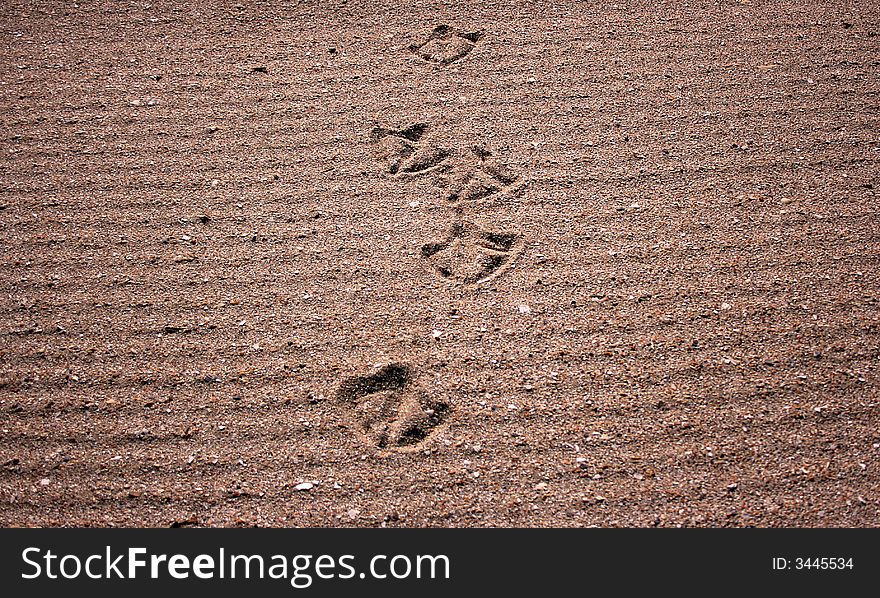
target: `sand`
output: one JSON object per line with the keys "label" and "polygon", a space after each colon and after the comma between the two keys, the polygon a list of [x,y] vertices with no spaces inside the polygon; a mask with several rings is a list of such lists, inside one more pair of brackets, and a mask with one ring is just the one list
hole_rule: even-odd
{"label": "sand", "polygon": [[795,526],[876,526],[880,518],[880,411],[877,368],[880,345],[877,190],[880,6],[845,2],[430,2],[250,4],[4,1],[0,13],[0,518],[3,526]]}

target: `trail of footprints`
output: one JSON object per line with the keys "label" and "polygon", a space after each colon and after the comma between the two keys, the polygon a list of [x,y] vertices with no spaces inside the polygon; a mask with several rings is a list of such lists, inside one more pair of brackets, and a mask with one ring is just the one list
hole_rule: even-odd
{"label": "trail of footprints", "polygon": [[446,238],[424,244],[421,253],[437,275],[450,284],[471,285],[478,284],[501,275],[513,262],[522,246],[519,234],[506,231],[485,231],[464,217],[466,210],[478,207],[484,214],[487,208],[486,203],[516,194],[523,188],[520,178],[503,167],[485,147],[477,146],[458,152],[426,140],[430,126],[426,123],[417,123],[399,130],[375,127],[370,135],[375,145],[375,157],[389,176],[402,178],[432,174],[442,202],[453,209],[456,218],[451,224]]}
{"label": "trail of footprints", "polygon": [[[467,210],[478,208],[485,214],[487,204],[517,194],[522,188],[521,179],[498,162],[487,148],[479,145],[456,151],[430,139],[431,124],[420,122],[398,129],[375,127],[370,134],[376,159],[388,176],[399,179],[432,175],[441,202],[453,213],[446,237],[425,242],[421,249],[421,257],[439,278],[452,285],[474,286],[500,276],[512,265],[524,245],[518,232],[484,230],[464,217]],[[335,400],[347,410],[351,425],[364,442],[383,452],[403,452],[416,450],[448,421],[452,408],[447,402],[433,398],[416,383],[414,369],[403,363],[389,363],[368,374],[346,378],[338,388]],[[425,61],[446,65],[461,59],[471,52],[483,36],[482,32],[463,32],[446,25],[438,25],[423,43],[411,45],[410,50]]]}

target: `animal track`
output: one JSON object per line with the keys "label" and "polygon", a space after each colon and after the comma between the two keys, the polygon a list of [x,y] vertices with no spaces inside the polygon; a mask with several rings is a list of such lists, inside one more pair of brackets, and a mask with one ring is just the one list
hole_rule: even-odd
{"label": "animal track", "polygon": [[373,374],[349,378],[343,381],[337,393],[337,400],[351,409],[353,424],[361,438],[367,443],[379,449],[402,451],[415,449],[442,425],[452,410],[447,403],[433,399],[413,385],[413,370],[405,364],[392,363],[382,367]]}
{"label": "animal track", "polygon": [[483,35],[483,31],[469,32],[460,32],[446,25],[438,25],[432,32],[427,40],[420,44],[412,44],[409,49],[424,60],[444,64],[449,64],[464,57],[472,50]]}
{"label": "animal track", "polygon": [[441,277],[449,281],[464,284],[476,284],[498,276],[507,269],[522,249],[519,236],[513,233],[485,232],[472,222],[456,222],[446,239],[440,242],[428,243],[422,247],[421,253]]}
{"label": "animal track", "polygon": [[375,156],[388,174],[397,177],[417,176],[429,173],[438,173],[435,183],[441,190],[441,195],[449,204],[458,205],[462,203],[475,202],[498,195],[512,195],[522,190],[521,178],[510,172],[497,161],[489,150],[480,146],[472,146],[469,150],[453,151],[423,139],[430,126],[425,123],[418,123],[399,130],[376,127],[371,131],[371,138],[375,146]]}
{"label": "animal track", "polygon": [[[424,244],[420,253],[440,277],[453,284],[474,285],[497,277],[507,270],[522,250],[523,245],[517,233],[484,231],[475,224],[461,219],[465,203],[474,203],[501,194],[512,194],[522,188],[520,178],[501,166],[485,147],[475,146],[463,151],[457,144],[454,152],[425,138],[430,126],[426,123],[417,123],[401,129],[373,128],[371,135],[376,158],[387,173],[395,177],[416,176],[435,172],[434,183],[440,187],[446,201],[454,206],[458,218],[444,240]],[[450,405],[425,393],[413,383],[413,370],[405,364],[389,363],[371,374],[344,379],[337,391],[336,400],[348,409],[353,427],[364,442],[382,451],[415,451],[445,423],[451,412]],[[449,64],[472,52],[483,32],[464,33],[440,24],[425,42],[409,46],[413,52],[426,61]]]}
{"label": "animal track", "polygon": [[386,171],[392,175],[415,175],[427,173],[442,165],[452,154],[450,150],[430,144],[421,143],[423,137],[430,125],[423,123],[418,123],[401,130],[388,129],[377,127],[372,130],[371,137],[376,147],[375,152],[376,159],[383,164]]}
{"label": "animal track", "polygon": [[519,177],[511,173],[493,158],[491,152],[481,146],[473,146],[470,151],[473,159],[466,168],[460,169],[452,175],[439,180],[439,184],[443,190],[443,196],[449,203],[456,204],[463,202],[473,202],[488,198],[497,194],[514,194],[521,190],[522,185]]}

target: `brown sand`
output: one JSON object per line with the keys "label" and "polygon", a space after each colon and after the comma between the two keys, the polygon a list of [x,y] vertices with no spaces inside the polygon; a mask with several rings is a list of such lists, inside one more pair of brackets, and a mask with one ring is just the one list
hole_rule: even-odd
{"label": "brown sand", "polygon": [[880,6],[871,2],[576,2],[550,3],[310,2],[260,9],[219,2],[7,2],[0,5],[0,229],[0,525],[151,526],[875,526],[880,520],[880,407],[878,403],[878,147]]}

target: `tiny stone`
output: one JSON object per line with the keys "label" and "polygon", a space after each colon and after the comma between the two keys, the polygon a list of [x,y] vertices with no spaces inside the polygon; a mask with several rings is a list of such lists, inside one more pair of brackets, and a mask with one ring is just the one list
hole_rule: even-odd
{"label": "tiny stone", "polygon": [[293,488],[297,491],[308,491],[314,488],[314,484],[308,482],[304,482],[297,485]]}
{"label": "tiny stone", "polygon": [[548,484],[546,482],[542,482],[535,485],[534,489],[540,491],[546,490],[548,488]]}

